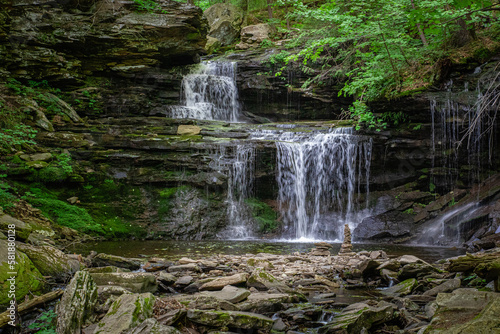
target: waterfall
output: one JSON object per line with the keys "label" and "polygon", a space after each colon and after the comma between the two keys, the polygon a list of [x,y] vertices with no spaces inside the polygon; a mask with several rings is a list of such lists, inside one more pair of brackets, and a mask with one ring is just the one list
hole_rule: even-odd
{"label": "waterfall", "polygon": [[200,64],[194,73],[189,74],[184,77],[181,84],[181,102],[184,106],[176,106],[170,107],[170,117],[175,118],[189,118],[205,120],[219,120],[233,122],[237,122],[240,108],[236,83],[236,73],[237,67],[235,62],[222,62],[208,61]]}
{"label": "waterfall", "polygon": [[339,128],[327,133],[311,133],[289,132],[275,133],[262,131],[259,135],[264,139],[276,139],[277,157],[277,167],[278,201],[280,210],[286,229],[286,234],[295,239],[321,239],[325,240],[342,239],[344,223],[348,223],[353,229],[357,224],[358,220],[356,216],[360,208],[359,203],[363,178],[367,200],[369,189],[369,177],[371,157],[372,140],[364,137],[354,135],[352,128]]}
{"label": "waterfall", "polygon": [[[479,154],[482,150],[480,136],[482,131],[481,120],[478,121],[477,126],[469,138],[468,142],[462,145],[466,147],[466,151],[460,153],[458,149],[458,144],[475,115],[479,110],[479,105],[474,109],[475,101],[481,98],[482,94],[479,85],[475,91],[470,91],[468,83],[464,83],[464,89],[458,92],[452,92],[453,82],[451,79],[446,85],[447,89],[446,97],[438,101],[435,97],[430,99],[430,106],[432,126],[432,132],[431,136],[432,144],[432,165],[434,174],[441,177],[441,187],[446,191],[452,190],[456,185],[460,168],[465,169],[468,174],[469,182],[473,182],[478,176],[480,168],[480,163]],[[434,170],[436,166],[442,166],[441,170]],[[462,162],[467,161],[467,166]],[[460,157],[464,154],[464,158]]]}
{"label": "waterfall", "polygon": [[229,229],[227,235],[232,239],[247,239],[252,237],[251,220],[251,214],[244,202],[247,199],[252,196],[255,167],[255,147],[248,145],[237,145],[235,158],[229,170],[227,203],[228,209]]}
{"label": "waterfall", "polygon": [[460,234],[461,224],[473,217],[474,211],[478,206],[476,203],[472,202],[467,204],[450,209],[449,211],[431,221],[422,236],[417,242],[421,244],[444,245],[460,245],[463,241]]}
{"label": "waterfall", "polygon": [[247,206],[245,200],[253,196],[253,186],[255,171],[255,159],[256,151],[254,146],[250,144],[241,144],[233,146],[220,145],[214,153],[211,165],[212,169],[227,175],[227,195],[226,199],[227,211],[227,220],[228,224],[226,229],[218,237],[226,239],[248,239],[253,236],[252,221],[252,215]]}

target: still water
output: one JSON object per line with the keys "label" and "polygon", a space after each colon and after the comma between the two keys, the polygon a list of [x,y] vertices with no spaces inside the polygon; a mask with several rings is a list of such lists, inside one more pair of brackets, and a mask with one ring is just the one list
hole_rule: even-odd
{"label": "still water", "polygon": [[[314,243],[292,243],[288,242],[259,240],[223,241],[219,240],[211,241],[164,241],[160,240],[148,241],[140,241],[129,240],[123,241],[90,242],[73,246],[68,251],[86,256],[92,251],[128,257],[148,257],[155,256],[175,260],[182,257],[201,258],[217,254],[234,255],[263,253],[280,254],[291,254],[295,252],[303,253],[308,252],[314,247]],[[461,255],[465,253],[463,249],[436,247],[424,247],[401,245],[365,244],[355,243],[352,250],[356,252],[362,251],[383,250],[390,256],[396,256],[408,254],[416,256],[428,262],[433,262],[445,258]],[[333,243],[332,255],[336,255],[340,248],[340,243]]]}

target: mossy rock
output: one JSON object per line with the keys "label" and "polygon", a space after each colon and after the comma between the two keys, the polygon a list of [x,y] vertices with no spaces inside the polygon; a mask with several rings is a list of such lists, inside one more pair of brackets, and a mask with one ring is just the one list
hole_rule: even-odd
{"label": "mossy rock", "polygon": [[9,225],[15,225],[15,236],[17,240],[25,241],[23,240],[27,240],[32,231],[32,226],[22,221],[12,217],[6,214],[0,216],[0,230],[8,235]]}
{"label": "mossy rock", "polygon": [[144,293],[148,292],[152,293],[156,292],[157,288],[157,283],[156,278],[153,274],[149,273],[125,272],[117,272],[113,273],[90,273],[95,282],[100,286],[105,286],[110,285],[115,286],[119,286],[133,293]]}
{"label": "mossy rock", "polygon": [[382,290],[381,293],[385,295],[397,297],[398,296],[405,296],[411,294],[414,288],[415,289],[418,284],[418,281],[414,278],[410,278],[400,283],[385,290]]}
{"label": "mossy rock", "polygon": [[38,294],[43,292],[44,288],[42,275],[34,265],[27,255],[17,250],[15,252],[15,258],[16,264],[11,268],[8,263],[9,259],[8,241],[4,240],[0,240],[0,305],[2,308],[8,304],[11,299],[8,294],[10,284],[8,280],[11,276],[10,272],[14,272],[18,274],[16,276],[15,292],[16,300],[22,301],[24,297],[29,294]]}
{"label": "mossy rock", "polygon": [[225,327],[241,329],[258,329],[264,331],[270,331],[274,323],[272,319],[262,315],[248,312],[226,311],[227,312],[218,311],[188,310],[187,314],[187,318],[193,322],[204,325],[218,328]]}
{"label": "mossy rock", "polygon": [[57,308],[57,333],[64,334],[79,333],[84,322],[91,317],[98,297],[96,285],[89,273],[84,271],[78,271],[75,275],[66,289]]}
{"label": "mossy rock", "polygon": [[77,272],[80,270],[80,262],[69,257],[59,250],[51,246],[34,246],[26,244],[18,244],[18,249],[24,252],[30,259],[38,270],[45,276],[52,276],[56,281],[65,282]]}
{"label": "mossy rock", "polygon": [[253,287],[259,290],[263,290],[276,289],[282,292],[288,292],[292,289],[280,282],[272,275],[267,272],[261,268],[256,268],[252,273],[248,279],[246,283],[247,287]]}
{"label": "mossy rock", "polygon": [[109,310],[102,320],[99,323],[97,328],[94,333],[97,334],[109,334],[122,333],[137,326],[147,319],[152,317],[155,298],[151,293],[145,293],[143,294],[125,294],[119,297],[111,306]]}

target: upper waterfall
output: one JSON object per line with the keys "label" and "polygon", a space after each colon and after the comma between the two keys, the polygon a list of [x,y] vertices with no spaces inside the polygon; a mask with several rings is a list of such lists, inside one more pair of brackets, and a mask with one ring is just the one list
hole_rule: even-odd
{"label": "upper waterfall", "polygon": [[186,75],[183,79],[181,85],[181,102],[183,106],[170,107],[170,117],[175,118],[189,118],[205,120],[219,120],[233,122],[238,122],[240,105],[238,99],[238,92],[236,84],[236,73],[237,67],[236,62],[223,62],[210,61],[206,62],[202,62],[193,73]]}

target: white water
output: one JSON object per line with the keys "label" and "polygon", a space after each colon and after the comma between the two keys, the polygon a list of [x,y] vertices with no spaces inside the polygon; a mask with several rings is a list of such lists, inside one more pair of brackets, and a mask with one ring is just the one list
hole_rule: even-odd
{"label": "white water", "polygon": [[201,63],[195,72],[187,75],[183,78],[181,86],[181,102],[184,106],[175,106],[170,108],[170,117],[175,118],[188,118],[206,120],[220,120],[232,122],[237,122],[240,108],[236,83],[236,73],[237,67],[235,62],[212,62],[211,61]]}
{"label": "white water", "polygon": [[477,204],[473,202],[462,206],[458,206],[434,220],[427,229],[423,237],[422,243],[426,244],[441,245],[460,245],[462,241],[460,233],[460,224],[470,218],[469,214],[473,212],[473,208],[477,206]]}
{"label": "white water", "polygon": [[352,128],[337,128],[328,133],[308,133],[260,131],[254,134],[253,139],[276,140],[277,154],[277,181],[279,189],[278,194],[279,209],[286,229],[285,235],[293,239],[304,241],[327,240],[341,240],[343,235],[343,226],[347,222],[353,230],[361,219],[358,215],[365,204],[359,205],[359,197],[362,192],[362,180],[365,180],[364,184],[366,199],[368,198],[372,140],[364,137],[354,135]]}
{"label": "white water", "polygon": [[227,175],[227,183],[228,187],[226,200],[228,225],[226,229],[218,236],[225,239],[239,240],[240,239],[250,239],[253,237],[252,216],[245,202],[245,200],[253,196],[253,184],[255,177],[255,157],[256,151],[254,146],[249,144],[244,145],[226,146],[221,145],[213,155],[213,159],[211,164],[211,168]]}

